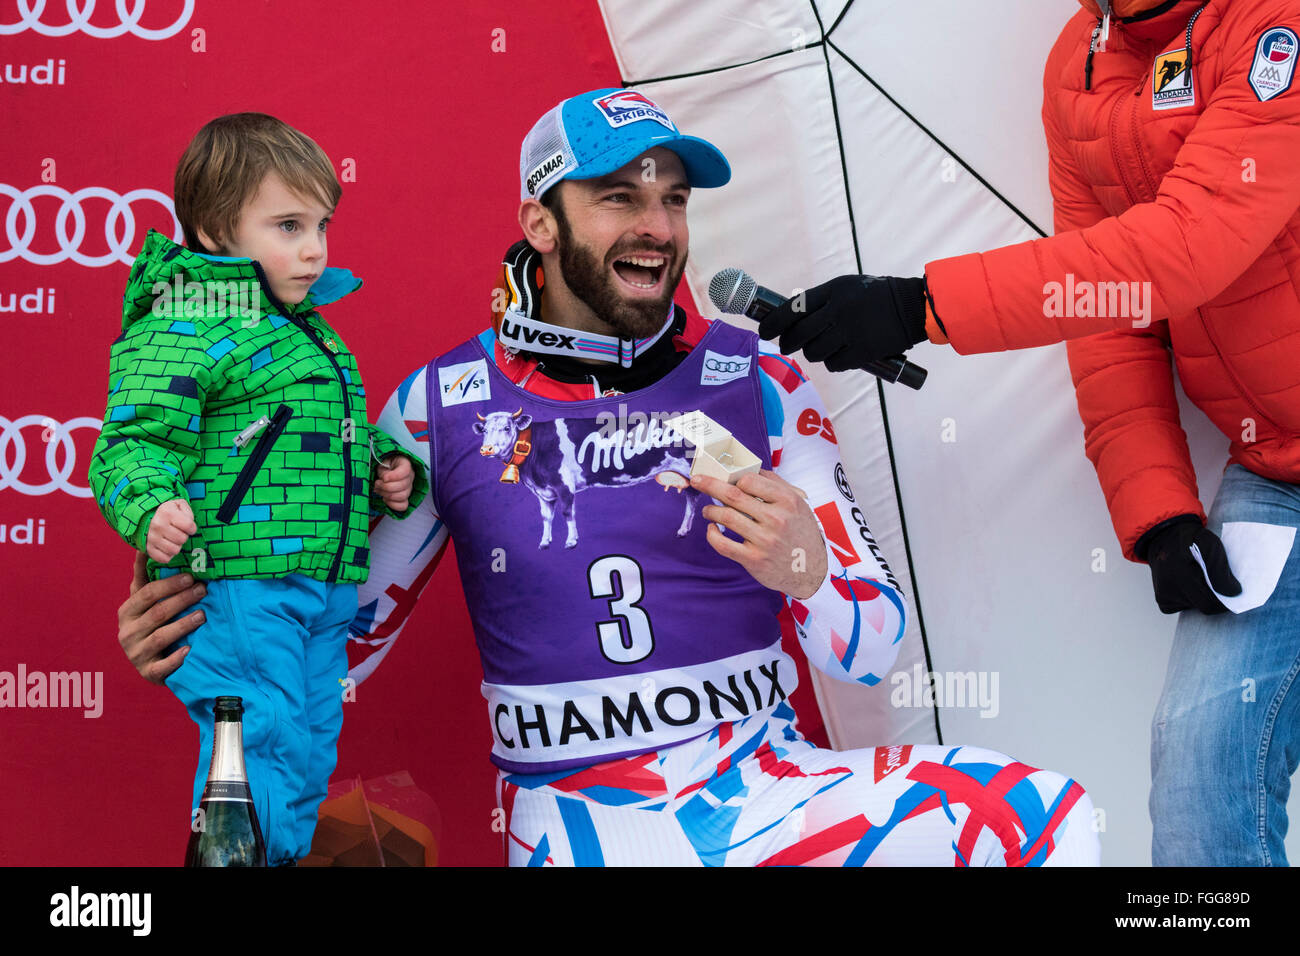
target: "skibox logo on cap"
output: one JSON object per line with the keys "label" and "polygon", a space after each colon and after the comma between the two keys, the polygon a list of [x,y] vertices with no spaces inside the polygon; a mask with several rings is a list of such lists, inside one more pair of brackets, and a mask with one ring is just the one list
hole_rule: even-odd
{"label": "skibox logo on cap", "polygon": [[630,123],[645,120],[652,120],[675,132],[676,129],[664,111],[642,94],[634,90],[623,90],[618,92],[597,98],[592,101],[612,128],[620,128]]}

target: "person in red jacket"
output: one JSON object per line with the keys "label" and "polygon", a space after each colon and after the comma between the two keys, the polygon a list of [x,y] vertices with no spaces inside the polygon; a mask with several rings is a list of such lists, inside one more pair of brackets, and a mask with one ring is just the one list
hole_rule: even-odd
{"label": "person in red jacket", "polygon": [[[1300,1],[1283,0],[1080,0],[1083,9],[1065,26],[1045,65],[1043,120],[1049,147],[1055,236],[929,263],[922,278],[843,276],[814,288],[767,316],[759,333],[837,372],[901,352],[926,339],[968,353],[1032,347],[1066,340],[1086,441],[1126,557],[1149,563],[1158,606],[1179,616],[1166,684],[1152,726],[1153,861],[1158,865],[1285,865],[1286,801],[1300,751],[1300,548],[1291,547],[1272,595],[1258,608],[1228,615],[1221,599],[1241,593],[1221,538],[1230,535],[1240,557],[1258,558],[1266,545],[1242,531],[1254,523],[1272,526],[1285,547],[1300,524],[1300,86]],[[1207,524],[1175,399],[1170,352],[1185,392],[1231,440],[1230,460]]]}

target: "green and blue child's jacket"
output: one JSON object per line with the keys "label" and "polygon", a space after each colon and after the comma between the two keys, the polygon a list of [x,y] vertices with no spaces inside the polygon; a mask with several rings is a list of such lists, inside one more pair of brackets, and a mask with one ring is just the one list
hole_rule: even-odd
{"label": "green and blue child's jacket", "polygon": [[[159,505],[176,497],[190,502],[198,529],[168,566],[189,571],[198,579],[275,577],[298,573],[326,582],[363,582],[368,575],[368,527],[374,514],[404,518],[423,498],[429,489],[423,463],[407,454],[416,476],[407,512],[392,512],[372,490],[379,459],[404,449],[368,422],[363,385],[355,358],[315,309],[355,290],[361,283],[346,270],[327,267],[302,304],[286,306],[273,298],[256,261],[201,255],[151,231],[131,270],[124,299],[122,335],[111,346],[108,406],[89,472],[91,489],[108,523],[131,545],[143,552],[151,518]],[[159,565],[150,558],[149,578],[157,578]]]}

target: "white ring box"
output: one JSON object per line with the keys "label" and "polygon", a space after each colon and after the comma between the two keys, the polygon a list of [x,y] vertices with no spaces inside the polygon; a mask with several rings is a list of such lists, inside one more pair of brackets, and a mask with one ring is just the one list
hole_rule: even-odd
{"label": "white ring box", "polygon": [[709,476],[734,484],[744,475],[759,472],[762,466],[761,459],[742,444],[725,428],[699,410],[676,417],[665,422],[694,447],[690,477]]}

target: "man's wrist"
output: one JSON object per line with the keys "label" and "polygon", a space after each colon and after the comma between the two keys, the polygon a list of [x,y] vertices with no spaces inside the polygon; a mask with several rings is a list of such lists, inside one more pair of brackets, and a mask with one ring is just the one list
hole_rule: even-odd
{"label": "man's wrist", "polygon": [[811,583],[813,576],[813,572],[805,572],[803,576],[803,581],[809,582],[808,588],[800,590],[807,590],[806,594],[801,596],[788,592],[788,596],[797,600],[804,601],[811,599],[824,585],[829,576],[829,563],[820,576],[816,580],[815,585]]}
{"label": "man's wrist", "polygon": [[[815,597],[821,590],[827,586],[830,580],[833,568],[838,564],[828,543],[828,538],[817,514],[809,509],[817,528],[826,566],[823,573],[817,582],[817,586],[810,591],[806,596],[800,597],[793,594],[787,594],[791,598],[803,602],[808,601]],[[811,577],[806,572],[804,578]]]}

